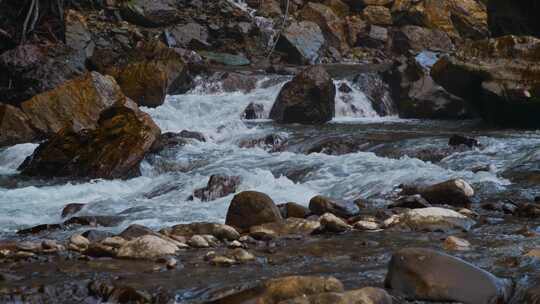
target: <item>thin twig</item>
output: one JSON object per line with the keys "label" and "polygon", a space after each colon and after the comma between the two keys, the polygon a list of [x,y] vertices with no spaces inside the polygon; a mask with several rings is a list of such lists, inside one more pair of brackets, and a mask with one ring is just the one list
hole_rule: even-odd
{"label": "thin twig", "polygon": [[32,0],[32,2],[31,3],[23,24],[22,37],[22,41],[23,43],[26,39],[28,24],[36,6],[37,0]]}

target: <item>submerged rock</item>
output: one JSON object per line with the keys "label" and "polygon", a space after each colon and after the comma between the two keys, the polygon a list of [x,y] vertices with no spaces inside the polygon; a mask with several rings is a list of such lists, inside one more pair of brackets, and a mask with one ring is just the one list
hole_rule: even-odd
{"label": "submerged rock", "polygon": [[445,232],[457,229],[467,231],[475,224],[475,221],[455,211],[449,209],[434,207],[430,207],[428,208],[414,209],[391,217],[384,222],[384,226],[389,227],[394,227],[402,229],[407,229],[417,231],[441,231]]}
{"label": "submerged rock", "polygon": [[498,278],[493,275],[458,258],[429,249],[409,248],[394,253],[390,262],[385,282],[386,287],[404,295],[407,299],[415,300],[440,301],[444,302],[448,301],[459,302],[466,304],[490,304],[505,303],[510,298],[512,290],[512,283],[508,280]]}
{"label": "submerged rock", "polygon": [[314,66],[306,69],[285,85],[281,90],[270,112],[270,118],[280,123],[322,124],[331,120],[335,113],[335,101],[336,89],[330,76],[322,66]]}
{"label": "submerged rock", "polygon": [[160,135],[160,130],[148,115],[138,110],[125,107],[115,107],[103,112],[100,117],[97,128],[93,130],[84,130],[76,133],[70,130],[65,130],[39,146],[33,154],[20,167],[22,174],[30,176],[51,177],[96,178],[104,178],[108,179],[133,177],[140,174],[139,165],[146,154]]}
{"label": "submerged rock", "polygon": [[83,209],[86,204],[76,203],[70,203],[65,206],[62,211],[61,216],[63,218],[70,216],[79,212],[79,211]]}
{"label": "submerged rock", "polygon": [[304,219],[294,218],[288,218],[284,220],[279,222],[269,223],[253,226],[249,229],[250,234],[253,238],[258,239],[266,240],[290,235],[309,235],[320,227],[320,223],[317,221],[313,221]]}
{"label": "submerged rock", "polygon": [[228,195],[236,192],[236,190],[239,185],[241,180],[240,176],[229,176],[217,174],[211,176],[206,187],[195,190],[193,196],[199,199],[204,202],[207,201],[211,201]]}
{"label": "submerged rock", "polygon": [[270,197],[263,193],[254,191],[245,191],[236,195],[231,202],[226,215],[226,224],[242,230],[246,230],[253,226],[267,223],[283,221],[278,208]]}
{"label": "submerged rock", "polygon": [[221,304],[244,304],[253,303],[276,304],[286,300],[302,296],[312,295],[327,292],[343,292],[343,286],[340,281],[332,277],[302,276],[290,276],[269,280],[251,288],[246,289],[234,294],[215,299],[212,303]]}
{"label": "submerged rock", "polygon": [[243,113],[242,118],[248,120],[259,119],[263,119],[264,117],[264,105],[251,102],[246,108]]}

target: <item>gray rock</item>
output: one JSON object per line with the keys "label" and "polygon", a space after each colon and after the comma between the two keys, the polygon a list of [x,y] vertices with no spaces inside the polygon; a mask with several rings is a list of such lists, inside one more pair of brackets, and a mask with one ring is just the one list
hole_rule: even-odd
{"label": "gray rock", "polygon": [[294,64],[315,64],[319,58],[321,50],[326,41],[320,28],[316,23],[308,21],[303,21],[301,22],[293,22],[282,34],[276,46],[276,50],[280,51],[287,54],[287,62]]}

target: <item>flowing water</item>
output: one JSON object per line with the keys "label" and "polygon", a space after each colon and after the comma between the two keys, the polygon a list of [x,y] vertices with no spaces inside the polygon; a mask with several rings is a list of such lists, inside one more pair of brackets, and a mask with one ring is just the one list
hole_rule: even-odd
{"label": "flowing water", "polygon": [[[257,89],[249,93],[222,93],[218,84],[201,84],[186,95],[169,96],[164,105],[154,109],[144,108],[165,132],[177,132],[187,130],[203,132],[208,142],[194,142],[150,157],[142,163],[142,176],[128,180],[93,180],[89,182],[63,181],[46,182],[18,178],[16,169],[26,156],[30,155],[37,145],[33,144],[18,145],[0,151],[0,232],[9,237],[19,229],[39,224],[61,222],[60,213],[63,206],[69,203],[87,203],[81,214],[104,215],[121,215],[127,217],[121,226],[111,229],[119,230],[134,222],[156,228],[184,222],[201,221],[223,221],[232,195],[209,202],[192,201],[188,200],[194,189],[205,186],[211,174],[239,175],[242,181],[238,190],[257,190],[268,194],[277,202],[293,201],[306,205],[314,195],[321,194],[342,199],[368,198],[374,200],[387,198],[402,183],[437,182],[456,177],[467,179],[484,197],[492,197],[512,191],[520,197],[531,198],[539,194],[539,189],[516,184],[500,174],[510,168],[526,166],[539,157],[540,133],[532,131],[493,130],[484,127],[476,121],[454,122],[403,120],[393,117],[378,117],[368,100],[354,84],[348,83],[353,89],[351,93],[338,93],[335,119],[325,126],[311,127],[294,125],[279,126],[266,119],[254,121],[243,121],[240,114],[251,101],[263,104],[267,113],[285,80],[271,82],[267,76],[260,79]],[[437,163],[415,158],[415,150],[446,149],[449,136],[455,133],[465,133],[476,137],[484,147],[450,153]],[[311,146],[335,137],[363,144],[358,152],[339,155],[317,153],[305,154]],[[288,142],[288,148],[282,152],[269,152],[262,147],[242,148],[238,145],[243,140],[263,137],[269,134],[278,134]],[[473,173],[472,168],[483,165],[491,165],[491,171]]]}

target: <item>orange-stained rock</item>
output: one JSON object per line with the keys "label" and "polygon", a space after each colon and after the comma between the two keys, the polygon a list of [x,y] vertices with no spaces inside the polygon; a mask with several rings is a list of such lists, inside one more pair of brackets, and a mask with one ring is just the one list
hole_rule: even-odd
{"label": "orange-stained rock", "polygon": [[157,107],[163,103],[167,94],[176,92],[183,85],[183,81],[187,78],[187,70],[180,54],[172,49],[168,48],[160,42],[148,42],[141,47],[135,50],[131,57],[125,65],[109,67],[104,70],[105,73],[113,76],[117,81],[125,95],[132,99],[140,106]]}
{"label": "orange-stained rock", "polygon": [[160,134],[160,130],[148,115],[142,112],[131,102],[124,106],[117,106],[104,111],[101,115],[96,129],[88,129],[76,132],[68,128],[63,130],[53,137],[39,146],[32,156],[28,157],[19,169],[23,175],[48,177],[101,178],[111,179],[116,178],[128,178],[139,174],[139,164],[150,149]]}
{"label": "orange-stained rock", "polygon": [[31,128],[28,122],[28,118],[20,109],[10,105],[0,103],[0,147],[33,141],[37,136],[36,132]]}
{"label": "orange-stained rock", "polygon": [[91,129],[95,128],[101,112],[117,104],[125,104],[126,98],[113,78],[109,76],[104,76],[96,72],[91,72],[70,81],[52,90],[37,95],[21,104],[21,108],[28,118],[31,125],[43,136],[48,137],[64,129],[78,132],[84,129]]}

